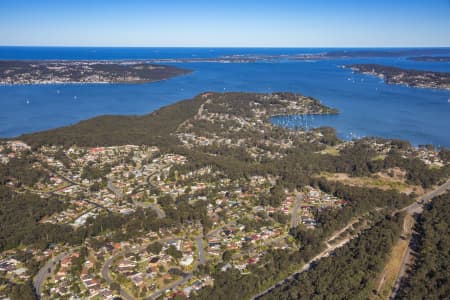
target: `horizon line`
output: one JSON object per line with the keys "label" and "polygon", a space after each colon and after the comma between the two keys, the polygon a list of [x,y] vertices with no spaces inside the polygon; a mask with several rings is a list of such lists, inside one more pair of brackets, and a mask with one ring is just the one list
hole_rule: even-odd
{"label": "horizon line", "polygon": [[110,45],[106,46],[88,45],[90,46],[82,45],[0,45],[0,47],[20,47],[27,48],[25,47],[48,48],[52,47],[57,48],[208,48],[229,49],[246,48],[250,49],[254,48],[265,49],[311,49],[318,48],[341,49],[346,49],[350,48],[359,49],[414,49],[421,48],[425,49],[450,48],[450,45],[442,46],[375,46],[163,46],[165,45],[157,46],[135,46],[137,45],[129,46],[120,46]]}

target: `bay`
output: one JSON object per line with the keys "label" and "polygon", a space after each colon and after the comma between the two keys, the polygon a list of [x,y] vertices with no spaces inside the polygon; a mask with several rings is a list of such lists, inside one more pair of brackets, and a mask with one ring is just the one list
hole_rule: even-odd
{"label": "bay", "polygon": [[[397,85],[387,85],[378,78],[355,74],[339,66],[349,63],[377,63],[407,68],[450,72],[450,63],[418,62],[408,60],[404,57],[387,58],[366,58],[311,61],[288,61],[244,63],[176,63],[171,65],[192,69],[193,73],[159,82],[144,84],[108,84],[34,85],[0,86],[0,137],[12,137],[27,133],[73,124],[83,119],[106,114],[142,115],[164,106],[206,91],[225,92],[233,91],[262,92],[289,91],[311,96],[321,100],[325,104],[339,109],[340,114],[335,116],[316,116],[308,119],[308,127],[331,126],[336,128],[340,137],[347,139],[355,137],[374,136],[405,139],[415,144],[429,144],[450,147],[450,91],[414,88]],[[231,48],[99,48],[0,47],[0,59],[150,59],[173,58],[204,58],[228,55],[271,55],[325,52],[329,49]],[[298,120],[291,116],[289,120],[273,120],[278,124],[294,124]]]}

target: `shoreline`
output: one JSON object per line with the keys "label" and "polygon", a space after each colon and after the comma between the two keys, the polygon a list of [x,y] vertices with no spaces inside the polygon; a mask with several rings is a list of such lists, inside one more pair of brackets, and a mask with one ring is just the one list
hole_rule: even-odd
{"label": "shoreline", "polygon": [[342,68],[351,70],[355,74],[361,74],[378,78],[384,81],[385,84],[394,85],[401,85],[413,88],[422,88],[442,90],[450,91],[450,73],[446,72],[430,71],[411,69],[407,69],[398,67],[375,64],[350,64],[342,66]]}
{"label": "shoreline", "polygon": [[53,85],[58,86],[69,85],[73,86],[78,85],[82,86],[87,85],[139,85],[143,84],[160,82],[169,80],[173,78],[188,75],[194,73],[193,69],[188,72],[182,74],[166,78],[148,81],[133,81],[101,82],[94,82],[96,81],[88,82],[51,82],[29,83],[0,83],[0,87],[4,87],[25,86],[48,86]]}
{"label": "shoreline", "polygon": [[20,61],[17,60],[13,61],[0,60],[0,84],[11,85],[55,84],[92,83],[92,84],[125,83],[133,84],[153,82],[191,73],[193,70],[186,69],[171,65],[153,64],[146,61],[107,61],[103,60],[83,61],[79,60],[65,61],[44,61],[40,60]]}
{"label": "shoreline", "polygon": [[[154,114],[161,110],[164,110],[178,105],[187,100],[186,99],[181,99],[171,104],[165,105],[157,109],[141,114],[103,114],[79,120],[71,124],[64,125],[41,130],[31,131],[11,136],[0,136],[0,141],[19,140],[24,136],[28,136],[71,127],[76,126],[81,123],[89,122],[95,119],[108,118],[144,118]],[[339,132],[337,128],[331,125],[321,125],[319,126],[311,126],[305,131],[309,131],[324,127],[329,127],[336,131],[337,136],[344,142],[349,142],[354,140],[369,139],[373,138],[375,139],[400,140],[408,142],[413,148],[419,148],[428,145],[432,145],[435,147],[442,147],[447,148],[449,147],[433,144],[415,143],[408,139],[393,137],[368,135],[366,136],[352,136],[347,133]],[[300,116],[337,116],[340,114],[339,109],[324,106],[330,111],[303,114],[289,113],[285,114],[267,115],[266,117],[268,122],[269,122],[274,126],[285,128],[292,130],[296,130],[296,129],[274,123],[273,118]],[[188,101],[194,99],[200,95],[197,96],[191,99],[187,99]],[[306,129],[300,125],[298,128]]]}

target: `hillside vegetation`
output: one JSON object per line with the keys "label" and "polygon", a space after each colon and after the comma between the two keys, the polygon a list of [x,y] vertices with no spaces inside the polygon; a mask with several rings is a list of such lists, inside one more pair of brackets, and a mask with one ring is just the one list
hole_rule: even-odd
{"label": "hillside vegetation", "polygon": [[85,146],[89,147],[133,144],[138,145],[143,144],[158,145],[162,146],[177,142],[176,137],[169,136],[182,122],[191,117],[197,112],[202,102],[201,96],[189,100],[185,100],[169,106],[164,107],[152,113],[142,116],[125,116],[105,115],[82,121],[74,125],[45,131],[36,133],[23,135],[18,138],[35,147],[46,144],[70,146],[75,144],[79,146]]}
{"label": "hillside vegetation", "polygon": [[410,276],[397,296],[397,299],[447,299],[450,294],[449,274],[450,264],[450,237],[449,233],[450,223],[450,192],[435,199],[426,208],[416,224],[418,254],[417,259]]}

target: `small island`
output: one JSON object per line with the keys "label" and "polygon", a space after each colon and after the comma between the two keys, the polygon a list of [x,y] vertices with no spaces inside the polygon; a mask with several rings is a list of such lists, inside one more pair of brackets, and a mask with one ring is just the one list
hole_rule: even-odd
{"label": "small island", "polygon": [[388,84],[399,84],[406,85],[411,87],[430,88],[443,89],[450,90],[450,73],[429,71],[406,69],[396,67],[373,64],[355,64],[353,65],[346,65],[345,68],[349,68],[357,73],[376,76],[384,80]]}
{"label": "small island", "polygon": [[0,62],[0,84],[56,84],[79,83],[142,83],[153,82],[167,79],[172,77],[186,74],[192,71],[183,69],[172,66],[160,65],[152,64],[146,61],[137,60],[135,61],[100,61],[96,60],[88,61],[10,61],[4,60]]}

